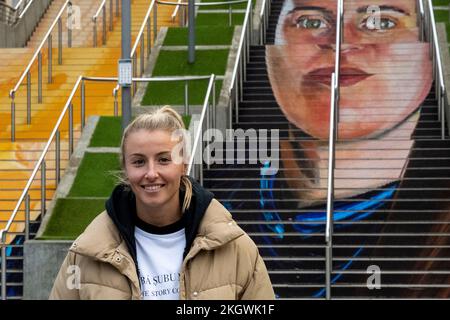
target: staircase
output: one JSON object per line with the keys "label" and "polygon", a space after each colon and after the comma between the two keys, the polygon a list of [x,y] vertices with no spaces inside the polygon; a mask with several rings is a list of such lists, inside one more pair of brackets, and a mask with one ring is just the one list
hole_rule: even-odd
{"label": "staircase", "polygon": [[[37,79],[37,61],[31,69],[32,120],[30,126],[26,122],[27,91],[26,77],[16,94],[16,141],[11,143],[11,101],[8,93],[14,87],[65,1],[55,0],[50,6],[30,39],[26,48],[0,49],[0,230],[5,227],[54,127],[79,75],[94,77],[113,77],[117,75],[117,61],[120,56],[121,18],[114,17],[114,30],[107,32],[106,46],[101,46],[101,20],[98,26],[99,47],[92,48],[92,18],[101,1],[75,0],[71,3],[79,6],[81,11],[80,29],[72,30],[72,48],[67,47],[66,17],[63,13],[63,63],[58,65],[57,26],[53,34],[52,66],[53,82],[47,84],[47,50],[45,46],[42,52],[42,84],[43,102],[38,104]],[[22,294],[22,255],[24,220],[24,206],[22,206],[16,218],[7,241],[11,243],[7,251],[8,258],[7,273],[8,299],[20,299]],[[115,83],[86,82],[86,119],[91,115],[113,115],[113,98],[112,93]],[[39,172],[30,190],[31,204],[31,238],[35,236],[41,220],[40,213],[41,208],[40,197],[41,193],[40,174]],[[132,43],[133,45],[151,1],[132,0]],[[56,190],[54,150],[52,145],[47,163],[46,188],[47,206]],[[161,5],[158,9],[158,27],[176,25],[177,21],[172,22],[170,16],[174,8]],[[73,99],[74,111],[74,137],[76,142],[81,133],[80,118],[80,96],[78,92]],[[67,137],[61,136],[61,174],[68,164],[68,148]],[[109,0],[107,6],[109,13]]]}
{"label": "staircase", "polygon": [[[391,45],[388,35],[349,43],[344,31],[341,68],[352,50],[368,50],[376,46],[381,53],[391,49],[387,64],[382,54],[371,56],[356,56],[352,62],[368,66],[364,71],[383,76],[376,87],[367,88],[356,93],[341,85],[341,110],[336,153],[332,283],[331,294],[333,299],[350,298],[448,298],[450,294],[450,241],[448,209],[450,205],[450,141],[447,133],[443,141],[431,73],[417,72],[423,63],[418,57],[421,52],[428,54],[428,44],[408,39]],[[321,100],[330,101],[330,88],[317,98],[318,83],[323,84],[324,74],[316,74],[305,82],[302,101],[311,105],[309,113],[324,117],[323,128],[309,128],[312,135],[298,128],[292,121],[299,120],[293,116],[288,120],[276,100],[267,71],[266,61],[271,61],[267,54],[275,55],[274,43],[276,26],[283,1],[273,0],[267,33],[267,46],[252,46],[241,100],[238,109],[239,122],[234,125],[234,129],[279,129],[280,168],[275,176],[271,175],[263,164],[248,164],[248,160],[255,147],[248,139],[241,147],[235,142],[233,154],[237,157],[238,148],[244,148],[247,164],[215,164],[204,171],[204,183],[231,212],[238,223],[256,242],[267,266],[277,297],[284,299],[298,299],[325,298],[325,237],[328,154],[328,105],[322,109]],[[411,95],[423,89],[425,83],[429,83],[422,103],[405,121],[381,134],[360,139],[351,138],[366,127],[392,127],[397,119],[396,108],[414,100]],[[303,63],[314,57],[310,54],[319,46],[330,49],[329,64],[334,65],[332,42],[320,41],[315,44],[293,40],[297,50],[296,62]],[[417,25],[406,25],[399,31],[402,36],[418,35]],[[345,105],[356,101],[366,113],[362,116],[351,112]],[[344,1],[345,12],[350,12],[358,5],[358,1]],[[286,71],[286,90],[292,81]],[[389,90],[393,79],[397,87],[395,91]],[[341,73],[341,82],[347,81],[345,73]],[[361,126],[350,126],[358,120]],[[410,19],[416,21],[413,12]],[[351,23],[346,17],[344,24]],[[378,289],[377,275],[380,281]]]}

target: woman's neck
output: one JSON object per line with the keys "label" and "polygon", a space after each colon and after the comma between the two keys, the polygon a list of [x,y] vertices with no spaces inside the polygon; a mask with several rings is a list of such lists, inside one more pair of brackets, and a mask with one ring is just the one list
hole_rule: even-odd
{"label": "woman's neck", "polygon": [[147,223],[154,226],[161,227],[169,225],[174,223],[180,219],[182,215],[181,210],[180,202],[178,193],[176,193],[173,198],[161,206],[157,207],[148,207],[141,203],[137,202],[136,205],[136,209],[138,218]]}

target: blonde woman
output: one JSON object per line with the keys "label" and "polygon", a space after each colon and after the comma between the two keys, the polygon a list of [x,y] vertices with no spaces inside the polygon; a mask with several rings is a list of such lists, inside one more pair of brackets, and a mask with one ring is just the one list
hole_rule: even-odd
{"label": "blonde woman", "polygon": [[186,175],[186,162],[174,160],[172,150],[181,143],[183,156],[187,154],[183,136],[173,140],[174,132],[184,129],[182,118],[171,108],[167,106],[150,113],[139,116],[124,130],[121,146],[121,163],[123,170],[123,183],[116,187],[106,205],[106,211],[100,214],[73,243],[56,279],[49,299],[146,299],[150,300],[177,299],[274,299],[274,293],[265,265],[254,243],[236,223],[226,209],[211,194]]}

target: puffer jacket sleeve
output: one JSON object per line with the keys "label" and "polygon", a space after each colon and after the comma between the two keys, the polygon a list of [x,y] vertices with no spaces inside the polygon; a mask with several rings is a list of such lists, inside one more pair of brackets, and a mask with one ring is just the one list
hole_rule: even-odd
{"label": "puffer jacket sleeve", "polygon": [[256,246],[254,246],[254,250],[256,250],[256,260],[254,263],[253,274],[245,288],[241,297],[241,300],[271,300],[275,299],[275,294],[265,265],[263,260],[259,254]]}
{"label": "puffer jacket sleeve", "polygon": [[76,254],[72,252],[69,252],[66,257],[60,269],[55,281],[51,292],[49,298],[51,300],[80,300],[79,290],[76,288],[76,284],[79,280],[76,267],[77,267],[75,262]]}

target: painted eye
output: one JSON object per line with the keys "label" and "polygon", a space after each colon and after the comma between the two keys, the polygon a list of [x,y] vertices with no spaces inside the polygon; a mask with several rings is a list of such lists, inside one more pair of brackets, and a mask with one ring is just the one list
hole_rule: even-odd
{"label": "painted eye", "polygon": [[375,30],[386,30],[390,29],[395,28],[397,24],[394,20],[387,18],[381,18],[378,25],[377,20],[375,17],[369,17],[362,22],[362,26],[364,29],[377,31]]}
{"label": "painted eye", "polygon": [[327,28],[328,26],[327,22],[321,18],[316,18],[304,16],[298,19],[296,24],[297,28],[312,29],[318,29]]}
{"label": "painted eye", "polygon": [[381,29],[391,29],[395,27],[396,25],[395,21],[386,18],[382,18],[380,22],[380,25]]}

